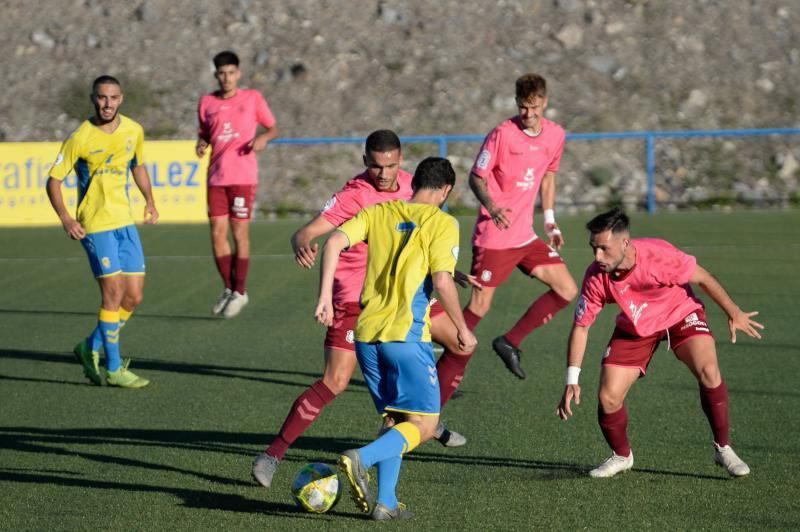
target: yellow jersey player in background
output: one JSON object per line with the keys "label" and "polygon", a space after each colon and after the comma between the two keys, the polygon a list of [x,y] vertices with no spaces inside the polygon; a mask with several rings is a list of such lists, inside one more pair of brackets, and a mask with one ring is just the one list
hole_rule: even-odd
{"label": "yellow jersey player in background", "polygon": [[[433,436],[439,419],[440,403],[439,385],[431,341],[429,307],[432,291],[436,290],[439,301],[457,329],[459,348],[470,353],[478,343],[463,318],[453,277],[458,256],[459,242],[458,221],[440,210],[455,182],[455,172],[447,159],[430,157],[419,164],[412,181],[413,196],[410,201],[397,200],[368,207],[340,226],[327,241],[323,252],[319,302],[314,315],[318,322],[330,327],[333,319],[332,291],[335,271],[341,251],[362,241],[369,242],[367,270],[361,297],[362,311],[358,319],[355,332],[357,358],[378,412],[386,417],[386,430],[373,442],[361,448],[345,451],[339,458],[340,467],[349,480],[352,497],[360,509],[376,520],[408,519],[414,516],[397,500],[396,491],[403,455]],[[374,465],[378,466],[378,502],[374,505],[369,490],[367,470]]]}
{"label": "yellow jersey player in background", "polygon": [[[140,389],[150,382],[130,371],[121,359],[119,343],[120,330],[143,299],[145,263],[141,244],[131,211],[129,191],[132,179],[145,198],[144,223],[155,224],[159,215],[152,196],[150,179],[143,160],[143,128],[136,122],[118,113],[124,97],[119,81],[113,77],[105,75],[93,81],[91,98],[95,111],[94,117],[83,122],[64,142],[49,174],[47,192],[51,203],[68,235],[82,244],[87,254],[91,268],[100,288],[102,299],[97,326],[89,336],[75,347],[74,352],[83,365],[86,377],[97,386],[103,384],[99,369],[99,352],[102,345],[106,355],[107,385]],[[62,182],[73,169],[77,175],[78,201],[75,219],[66,209],[61,188]]]}

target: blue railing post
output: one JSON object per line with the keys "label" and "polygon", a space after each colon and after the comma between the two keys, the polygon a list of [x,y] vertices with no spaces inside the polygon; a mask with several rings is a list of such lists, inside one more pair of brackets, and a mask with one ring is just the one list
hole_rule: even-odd
{"label": "blue railing post", "polygon": [[651,134],[646,136],[646,161],[647,183],[647,209],[650,214],[654,214],[656,210],[655,171],[655,136]]}
{"label": "blue railing post", "polygon": [[439,136],[438,141],[439,157],[446,158],[448,153],[447,138],[444,136]]}

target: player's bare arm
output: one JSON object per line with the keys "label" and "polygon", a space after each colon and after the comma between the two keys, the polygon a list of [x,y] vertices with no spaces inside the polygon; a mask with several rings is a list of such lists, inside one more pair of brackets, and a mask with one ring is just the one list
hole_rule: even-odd
{"label": "player's bare arm", "polygon": [[314,266],[318,249],[318,243],[314,242],[315,239],[326,234],[335,229],[335,225],[330,222],[320,215],[318,215],[294,233],[291,239],[291,243],[295,257],[296,262],[303,268],[309,269]]}
{"label": "player's bare arm", "polygon": [[322,262],[320,273],[320,282],[318,303],[315,310],[314,316],[317,322],[327,327],[331,326],[333,322],[333,305],[332,301],[334,278],[335,271],[338,263],[340,253],[350,245],[348,237],[344,233],[337,231],[328,239],[323,249]]}
{"label": "player's bare arm", "polygon": [[265,132],[258,135],[249,143],[249,147],[252,151],[257,152],[263,151],[267,147],[268,143],[278,137],[278,127],[276,125],[265,129]]}
{"label": "player's bare arm", "polygon": [[477,198],[490,214],[495,225],[500,229],[506,229],[512,224],[506,214],[511,212],[511,209],[496,206],[488,191],[488,187],[486,180],[471,172],[469,178],[469,186]]}
{"label": "player's bare arm", "polygon": [[[555,176],[555,172],[547,171],[542,179],[540,190],[542,210],[546,213],[548,212],[552,215],[555,203],[556,189]],[[545,215],[544,226],[545,232],[549,239],[549,245],[559,250],[564,245],[565,241],[561,232],[554,220],[550,220]]]}
{"label": "player's bare arm", "polygon": [[439,300],[446,313],[456,327],[459,347],[462,352],[469,353],[473,351],[477,345],[477,339],[467,326],[461,309],[456,286],[452,275],[446,271],[434,272],[432,276],[434,288],[439,296]]}
{"label": "player's bare arm", "polygon": [[738,307],[718,280],[709,272],[697,264],[695,272],[690,280],[691,283],[699,285],[703,290],[728,316],[728,323],[730,334],[731,342],[736,344],[736,331],[740,330],[752,338],[762,339],[757,329],[764,330],[765,326],[751,318],[759,314],[757,311],[745,312]]}
{"label": "player's bare arm", "polygon": [[87,234],[81,224],[70,215],[65,206],[61,189],[62,182],[53,178],[49,178],[46,186],[48,197],[53,208],[57,214],[67,235],[74,240],[82,240]]}
{"label": "player's bare arm", "polygon": [[573,415],[571,405],[573,398],[576,406],[580,404],[580,395],[581,391],[580,386],[577,381],[577,374],[580,370],[584,356],[588,339],[588,335],[589,327],[573,325],[568,341],[567,364],[567,383],[555,414],[565,421]]}
{"label": "player's bare arm", "polygon": [[155,224],[159,218],[159,214],[154,201],[149,173],[144,165],[138,165],[133,168],[132,172],[134,180],[145,200],[144,217],[145,224]]}

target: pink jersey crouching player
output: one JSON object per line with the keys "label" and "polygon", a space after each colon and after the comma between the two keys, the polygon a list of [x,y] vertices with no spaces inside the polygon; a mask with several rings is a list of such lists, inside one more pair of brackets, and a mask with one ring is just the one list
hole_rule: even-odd
{"label": "pink jersey crouching player", "polygon": [[[276,437],[263,453],[256,456],[251,469],[253,478],[264,487],[269,487],[280,462],[291,445],[313,424],[325,407],[347,388],[357,363],[355,352],[354,328],[361,310],[360,297],[366,272],[367,256],[367,243],[360,243],[342,253],[335,271],[332,302],[334,310],[333,323],[328,327],[324,345],[325,367],[323,376],[297,397]],[[367,137],[363,159],[367,169],[348,181],[342,189],[331,197],[318,215],[295,233],[291,240],[297,264],[309,270],[316,261],[318,245],[314,240],[332,231],[366,207],[396,199],[407,200],[412,197],[411,183],[413,176],[400,168],[403,161],[400,140],[394,132],[387,130],[377,130]],[[457,329],[440,305],[434,303],[430,309],[432,339],[446,349],[436,365],[440,391],[440,401],[443,406],[450,398],[462,380],[467,362],[473,352],[464,352],[459,349]],[[467,441],[462,435],[448,430],[439,423],[435,436],[438,441],[448,447],[464,445]],[[461,284],[469,283],[476,287],[481,287],[471,276],[461,276],[457,271],[456,280]]]}
{"label": "pink jersey crouching player", "polygon": [[719,368],[714,339],[707,322],[703,304],[694,294],[690,284],[697,284],[727,313],[731,339],[735,343],[737,329],[759,340],[762,325],[751,318],[759,312],[743,312],[714,277],[697,263],[695,257],[686,254],[665,241],[657,239],[630,239],[628,215],[616,209],[593,218],[587,225],[595,260],[586,271],[568,343],[566,386],[556,414],[566,421],[572,414],[571,403],[580,404],[580,388],[578,378],[588,339],[588,332],[603,305],[615,303],[621,307],[614,332],[603,356],[599,390],[598,419],[602,432],[612,451],[612,456],[588,474],[593,477],[610,477],[633,468],[633,456],[627,436],[628,415],[623,402],[634,382],[645,375],[650,361],[660,342],[665,341],[676,357],[686,365],[698,381],[701,405],[711,427],[714,443],[714,460],[733,476],[746,476],[751,470],[731,448],[728,415],[728,390]]}
{"label": "pink jersey crouching player", "polygon": [[[520,344],[535,329],[548,322],[575,297],[577,290],[575,282],[557,251],[565,242],[554,219],[555,181],[565,141],[565,132],[561,126],[542,117],[547,105],[546,80],[537,74],[527,74],[516,80],[516,99],[518,115],[503,122],[488,134],[472,168],[469,180],[470,186],[481,204],[474,231],[472,273],[483,285],[483,290],[473,290],[469,305],[463,311],[469,327],[474,329],[490,309],[495,291],[511,274],[515,268],[545,284],[550,289],[535,300],[512,328],[492,342],[493,349],[512,373],[523,380],[526,376],[521,366]],[[544,227],[549,243],[540,240],[533,229],[533,215],[536,198],[541,189],[541,206],[544,211]]]}
{"label": "pink jersey crouching player", "polygon": [[[234,318],[250,300],[246,290],[250,254],[249,223],[252,218],[258,180],[258,165],[256,153],[264,150],[269,142],[278,136],[276,121],[265,99],[258,90],[238,88],[241,75],[238,57],[233,52],[225,51],[214,56],[215,76],[219,85],[219,90],[201,97],[198,106],[198,137],[196,152],[199,158],[211,147],[207,192],[208,210],[214,259],[225,288],[212,308],[212,314]],[[233,250],[228,239],[231,232],[234,244]],[[257,134],[259,125],[266,131]]]}

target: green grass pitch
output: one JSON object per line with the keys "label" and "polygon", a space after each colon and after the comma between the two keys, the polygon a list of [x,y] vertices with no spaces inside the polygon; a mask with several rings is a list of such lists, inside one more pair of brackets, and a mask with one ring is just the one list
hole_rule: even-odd
{"label": "green grass pitch", "polygon": [[[60,228],[0,229],[0,529],[15,530],[364,530],[379,526],[364,519],[346,495],[330,513],[316,516],[298,511],[288,491],[294,472],[309,461],[334,462],[338,452],[370,441],[380,426],[360,374],[288,453],[269,491],[256,486],[249,477],[250,460],[274,437],[295,397],[321,374],[323,329],[312,321],[319,271],[303,271],[293,263],[288,239],[301,220],[254,223],[249,306],[233,321],[211,318],[209,309],[220,291],[205,225],[141,227],[148,263],[145,301],[122,333],[123,354],[134,359],[132,368],[153,382],[143,391],[90,387],[70,350],[93,327],[100,298],[80,245],[67,239]],[[616,308],[606,309],[592,331],[582,377],[583,401],[567,424],[553,416],[563,385],[565,347],[572,307],[528,338],[522,346],[527,381],[514,379],[489,348],[493,337],[507,330],[543,288],[517,272],[498,292],[492,311],[476,331],[481,342],[462,385],[464,396],[448,404],[442,419],[469,438],[465,448],[445,449],[433,441],[417,449],[404,462],[398,494],[418,516],[397,528],[440,530],[708,529],[723,530],[797,529],[800,520],[800,309],[800,211],[746,212],[637,214],[633,218],[634,235],[663,237],[698,257],[699,262],[717,276],[744,310],[758,310],[767,329],[761,342],[742,336],[731,346],[723,313],[706,298],[723,372],[730,389],[733,446],[752,468],[750,477],[732,480],[713,463],[710,431],[700,408],[696,383],[686,368],[661,346],[646,377],[635,386],[627,401],[636,466],[633,472],[608,480],[589,479],[585,473],[609,454],[596,422],[598,361],[612,328]],[[577,281],[592,258],[583,226],[589,215],[560,218],[567,241],[563,254]],[[472,218],[462,218],[462,269],[468,269]]]}

